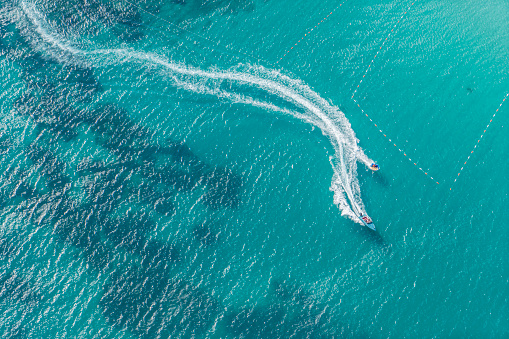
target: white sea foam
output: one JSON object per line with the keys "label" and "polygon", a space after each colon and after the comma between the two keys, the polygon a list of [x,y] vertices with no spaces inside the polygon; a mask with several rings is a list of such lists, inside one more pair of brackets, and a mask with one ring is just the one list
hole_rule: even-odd
{"label": "white sea foam", "polygon": [[[21,9],[42,42],[40,47],[57,58],[79,58],[96,66],[101,66],[129,62],[139,62],[159,67],[173,81],[174,85],[196,93],[214,96],[234,102],[259,107],[267,110],[289,115],[318,127],[329,139],[336,154],[329,159],[333,169],[333,176],[330,189],[334,192],[334,202],[344,215],[359,223],[356,213],[362,213],[366,215],[365,208],[361,199],[360,188],[357,176],[357,160],[369,166],[372,162],[358,145],[358,141],[352,128],[344,113],[321,97],[303,82],[289,77],[276,70],[267,69],[261,66],[241,65],[231,70],[203,70],[170,61],[161,56],[125,48],[119,49],[104,49],[88,50],[78,48],[59,34],[46,21],[43,15],[32,5],[21,1]],[[299,112],[238,93],[222,89],[224,82],[250,87],[277,97],[292,105],[300,108]]]}

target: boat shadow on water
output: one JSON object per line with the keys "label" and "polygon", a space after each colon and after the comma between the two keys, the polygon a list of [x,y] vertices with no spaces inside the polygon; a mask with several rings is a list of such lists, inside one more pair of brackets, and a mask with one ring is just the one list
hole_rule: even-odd
{"label": "boat shadow on water", "polygon": [[387,173],[384,173],[383,170],[373,171],[366,167],[365,171],[362,170],[362,165],[360,169],[359,167],[358,173],[360,180],[364,181],[368,181],[369,180],[370,182],[374,181],[378,184],[383,186],[385,189],[385,187],[389,187],[392,180],[392,178],[388,177]]}
{"label": "boat shadow on water", "polygon": [[365,241],[369,242],[370,244],[374,244],[377,248],[381,250],[388,255],[392,250],[392,244],[387,242],[377,231],[374,231],[366,227],[357,227],[360,225],[355,224],[356,229],[355,235],[364,242]]}
{"label": "boat shadow on water", "polygon": [[390,186],[390,182],[388,177],[384,174],[379,171],[375,172],[372,172],[372,177],[376,183],[382,185],[383,187],[387,187]]}

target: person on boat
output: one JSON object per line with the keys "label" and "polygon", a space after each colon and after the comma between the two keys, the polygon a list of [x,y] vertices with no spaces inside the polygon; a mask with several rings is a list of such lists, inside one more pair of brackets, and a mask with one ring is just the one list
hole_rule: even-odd
{"label": "person on boat", "polygon": [[360,215],[361,219],[367,223],[367,224],[372,223],[372,220],[367,216],[363,216],[362,212]]}

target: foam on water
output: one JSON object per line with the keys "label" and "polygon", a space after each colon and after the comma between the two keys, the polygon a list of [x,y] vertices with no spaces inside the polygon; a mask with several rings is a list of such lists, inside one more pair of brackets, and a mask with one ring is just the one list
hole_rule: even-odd
{"label": "foam on water", "polygon": [[[261,66],[241,65],[229,70],[204,70],[170,61],[158,55],[125,48],[88,50],[78,48],[59,34],[46,21],[43,14],[38,11],[33,4],[21,3],[21,8],[38,36],[34,37],[38,48],[42,48],[54,57],[67,62],[89,62],[96,66],[104,66],[130,62],[144,63],[159,67],[176,86],[196,93],[215,96],[232,102],[254,106],[270,111],[286,114],[317,127],[328,137],[336,153],[330,160],[334,172],[330,189],[334,192],[334,203],[337,204],[342,214],[359,223],[356,213],[367,214],[361,198],[359,183],[357,177],[357,161],[369,166],[373,162],[358,145],[358,140],[348,120],[339,108],[329,103],[302,81],[290,78],[276,70],[267,69]],[[222,89],[225,83],[251,87],[252,89],[276,96],[285,102],[300,108],[299,112],[242,94]]]}

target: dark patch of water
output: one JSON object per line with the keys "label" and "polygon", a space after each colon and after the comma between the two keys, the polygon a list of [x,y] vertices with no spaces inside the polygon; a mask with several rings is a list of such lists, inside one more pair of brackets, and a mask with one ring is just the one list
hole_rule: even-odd
{"label": "dark patch of water", "polygon": [[108,247],[105,242],[118,249],[123,249],[141,256],[147,265],[151,265],[167,267],[179,257],[177,251],[169,245],[157,241],[147,240],[146,235],[155,227],[155,223],[150,219],[147,213],[129,211],[120,216],[115,217],[111,216],[116,210],[123,194],[119,193],[117,198],[114,194],[128,185],[128,178],[119,178],[120,174],[110,169],[107,173],[114,174],[107,180],[92,184],[94,190],[92,194],[96,198],[90,203],[81,204],[67,196],[65,192],[57,192],[57,194],[49,194],[39,195],[38,204],[32,214],[32,219],[43,224],[49,223],[53,225],[53,232],[60,241],[80,249],[86,260],[91,266],[102,270],[106,268],[114,256],[114,250]]}
{"label": "dark patch of water", "polygon": [[186,167],[190,169],[190,172],[194,172],[198,175],[202,175],[206,173],[207,170],[209,170],[210,166],[200,160],[191,150],[188,145],[183,142],[168,142],[169,146],[166,148],[164,148],[164,153],[171,155],[173,160],[179,164]]}
{"label": "dark patch of water", "polygon": [[287,302],[291,302],[297,304],[304,304],[312,302],[310,294],[305,291],[302,287],[295,285],[289,284],[283,280],[273,280],[271,286],[275,294],[278,298]]}
{"label": "dark patch of water", "polygon": [[85,248],[82,252],[87,263],[93,268],[100,271],[103,271],[109,268],[109,266],[112,262],[114,257],[114,252],[102,243],[100,243],[90,247]]}
{"label": "dark patch of water", "polygon": [[7,301],[12,302],[16,301],[31,304],[37,303],[41,300],[41,296],[35,287],[34,287],[25,279],[21,275],[14,271],[10,272],[3,271],[0,275],[0,301]]}
{"label": "dark patch of water", "polygon": [[327,306],[320,303],[310,293],[300,286],[282,281],[275,281],[273,286],[277,300],[285,305],[292,321],[288,324],[290,333],[292,333],[297,337],[311,337],[324,338],[334,334],[340,328],[342,324],[336,323],[332,330],[329,326],[333,323],[330,311]]}
{"label": "dark patch of water", "polygon": [[334,337],[343,331],[342,325],[335,323],[331,328],[332,318],[329,309],[314,299],[311,294],[300,287],[281,280],[272,283],[271,290],[270,302],[262,306],[246,307],[238,311],[228,314],[225,318],[228,330],[234,337],[253,338],[277,338],[284,337],[307,338],[325,338]]}
{"label": "dark patch of water", "polygon": [[146,272],[134,269],[125,272],[120,272],[112,276],[110,281],[104,289],[104,295],[100,301],[100,305],[104,315],[111,323],[123,328],[127,328],[141,338],[170,338],[177,333],[185,337],[194,337],[198,335],[203,335],[212,324],[219,311],[219,307],[216,301],[202,291],[182,281],[176,281],[163,275],[158,271],[153,270]]}
{"label": "dark patch of water", "polygon": [[174,193],[169,191],[166,187],[158,187],[152,182],[147,183],[147,180],[143,180],[145,181],[137,187],[135,187],[131,193],[130,201],[135,201],[139,203],[153,207],[155,211],[161,214],[165,215],[169,215],[175,213],[175,206],[173,202],[174,197]]}
{"label": "dark patch of water", "polygon": [[23,327],[18,323],[8,330],[9,331],[5,334],[5,338],[8,339],[24,339],[29,338],[29,337],[25,328]]}
{"label": "dark patch of water", "polygon": [[89,1],[68,3],[67,1],[60,1],[52,7],[43,9],[45,16],[50,20],[58,20],[59,23],[68,29],[84,32],[93,35],[98,35],[104,26],[111,28],[112,32],[125,42],[137,41],[143,37],[144,33],[142,29],[142,19],[137,9],[131,6],[126,7],[124,3],[110,4],[108,2],[97,0],[91,0]]}
{"label": "dark patch of water", "polygon": [[102,87],[98,80],[94,77],[92,68],[73,64],[62,64],[38,52],[30,51],[22,55],[14,57],[14,61],[20,66],[20,70],[21,76],[27,84],[41,88],[50,89],[51,85],[55,86],[64,83],[68,87],[81,92],[81,96],[87,93],[91,94],[95,92],[102,91]]}
{"label": "dark patch of water", "polygon": [[3,155],[7,153],[13,146],[13,145],[8,135],[6,134],[0,134],[0,155]]}
{"label": "dark patch of water", "polygon": [[227,324],[227,328],[231,335],[237,338],[274,338],[289,337],[290,333],[286,332],[286,321],[287,314],[286,310],[279,305],[275,304],[263,307],[245,308],[235,313],[231,313],[225,316],[225,321]]}
{"label": "dark patch of water", "polygon": [[29,199],[34,198],[37,194],[35,189],[30,186],[24,179],[21,179],[15,186],[9,196],[10,199],[14,198]]}
{"label": "dark patch of water", "polygon": [[[151,133],[131,120],[127,112],[112,105],[103,106],[94,110],[78,110],[73,107],[73,103],[68,101],[64,92],[58,92],[57,87],[48,83],[38,98],[29,92],[19,99],[16,105],[18,112],[29,116],[38,123],[42,131],[49,130],[55,138],[59,138],[65,141],[71,141],[77,137],[79,128],[83,123],[88,124],[101,145],[118,156],[124,165],[149,180],[155,191],[163,191],[160,186],[167,186],[165,190],[182,191],[190,191],[201,181],[207,182],[209,189],[203,200],[211,208],[228,207],[233,208],[238,207],[241,179],[228,169],[216,169],[211,171],[211,167],[194,155],[186,144],[175,142],[169,142],[164,146],[148,143]],[[113,202],[125,197],[122,192],[123,185],[118,185],[118,168],[115,173],[109,172],[100,181],[107,181],[114,178],[114,183],[108,183],[104,190],[94,189],[91,194],[96,203],[102,204],[107,202],[108,194],[113,194]],[[153,207],[157,212],[167,215],[173,213],[175,207],[169,198],[151,201]],[[173,162],[167,162],[157,165],[157,161],[168,156],[172,158]],[[50,184],[57,184],[56,180],[51,180]]]}
{"label": "dark patch of water", "polygon": [[190,172],[185,169],[176,168],[175,164],[168,164],[161,168],[155,169],[149,177],[156,185],[164,185],[173,190],[179,192],[183,192],[190,191],[195,188],[201,177],[194,173]]}
{"label": "dark patch of water", "polygon": [[230,169],[221,167],[217,167],[208,175],[207,184],[208,189],[204,196],[203,202],[212,209],[217,209],[221,207],[237,208],[240,202],[240,193],[242,185],[242,179]]}
{"label": "dark patch of water", "polygon": [[77,84],[81,85],[80,88],[81,91],[102,91],[103,88],[98,80],[94,76],[92,68],[85,67],[73,64],[75,65],[64,65],[58,74],[63,74],[64,79],[60,80],[68,84]]}
{"label": "dark patch of water", "polygon": [[174,214],[176,209],[175,205],[171,199],[167,198],[162,198],[157,200],[154,206],[155,211],[163,215],[168,216]]}
{"label": "dark patch of water", "polygon": [[143,267],[168,269],[179,257],[177,249],[170,244],[157,240],[148,239],[147,236],[156,226],[155,222],[150,219],[148,213],[134,212],[129,211],[120,218],[111,219],[103,223],[102,230],[107,236],[108,240],[112,243],[115,248],[120,248],[138,255],[143,259],[141,263]]}
{"label": "dark patch of water", "polygon": [[212,223],[207,221],[195,227],[193,231],[193,236],[201,245],[206,247],[214,245],[218,242],[220,232],[216,230]]}
{"label": "dark patch of water", "polygon": [[37,197],[39,194],[36,189],[31,186],[29,182],[29,176],[28,171],[23,169],[20,167],[9,167],[8,170],[3,173],[2,181],[2,185],[0,188],[0,208],[8,206],[15,206],[32,200]]}
{"label": "dark patch of water", "polygon": [[[81,101],[85,96],[102,90],[101,85],[94,76],[92,68],[82,65],[67,63],[62,63],[49,55],[33,49],[30,35],[26,35],[19,30],[14,23],[8,23],[4,29],[10,34],[3,34],[0,39],[1,47],[3,52],[11,61],[16,62],[19,66],[20,76],[29,86],[39,88],[44,88],[48,89],[51,85],[64,84],[68,87],[80,92]],[[68,88],[65,92],[70,92]]]}
{"label": "dark patch of water", "polygon": [[6,336],[7,339],[25,339],[30,338],[26,329],[20,325],[18,325],[13,328],[9,330],[8,334]]}
{"label": "dark patch of water", "polygon": [[106,164],[102,161],[94,161],[93,159],[89,158],[84,158],[86,159],[82,159],[78,165],[76,171],[81,175],[87,175],[94,174],[99,172],[103,172],[107,170],[107,168]]}
{"label": "dark patch of water", "polygon": [[54,217],[54,225],[53,230],[54,234],[65,242],[82,249],[96,246],[101,243],[101,239],[99,235],[98,228],[100,224],[92,210],[86,207],[81,207],[76,204],[72,204],[68,198],[59,207]]}
{"label": "dark patch of water", "polygon": [[95,175],[92,181],[87,182],[85,188],[87,195],[88,204],[95,206],[100,209],[110,211],[114,210],[120,202],[125,201],[129,196],[131,190],[129,186],[130,180],[130,173],[125,167],[111,167],[110,169],[104,172],[100,172]]}
{"label": "dark patch of water", "polygon": [[115,247],[122,247],[130,251],[142,248],[142,245],[145,241],[145,236],[147,233],[155,228],[155,222],[152,221],[146,213],[134,212],[129,211],[121,217],[110,220],[104,223],[103,230],[107,235],[109,240],[113,243]]}
{"label": "dark patch of water", "polygon": [[[42,54],[27,49],[26,53],[15,58],[15,60],[20,67],[23,73],[27,77],[25,80],[32,78],[40,77],[41,80],[46,80],[47,82],[51,82],[51,73],[47,71],[51,69],[57,65],[56,61],[43,56]],[[29,45],[27,41],[20,36],[16,43],[20,45],[18,47],[22,46],[28,48]],[[8,46],[13,49],[17,46]]]}
{"label": "dark patch of water", "polygon": [[126,42],[135,42],[141,40],[145,35],[145,34],[142,28],[142,18],[138,11],[131,9],[118,12],[121,15],[117,15],[117,24],[112,27],[112,32],[116,35],[122,40]]}
{"label": "dark patch of water", "polygon": [[6,258],[10,257],[18,251],[19,241],[11,236],[7,237],[3,235],[0,239],[0,258]]}
{"label": "dark patch of water", "polygon": [[150,138],[150,136],[146,130],[132,121],[127,112],[113,105],[105,105],[90,112],[90,129],[94,132],[97,139],[103,147],[116,154],[124,161],[132,160],[136,152],[136,141],[143,140]]}
{"label": "dark patch of water", "polygon": [[75,140],[78,134],[76,129],[78,125],[79,121],[77,118],[66,120],[65,117],[71,115],[66,113],[58,114],[55,110],[68,111],[75,111],[68,105],[60,105],[55,97],[53,101],[49,101],[50,98],[43,96],[42,98],[38,98],[28,92],[26,93],[15,102],[14,107],[15,111],[19,114],[29,116],[36,124],[41,134],[43,131],[48,132],[55,138],[70,141]]}
{"label": "dark patch of water", "polygon": [[169,270],[178,259],[179,261],[179,251],[172,245],[168,243],[157,240],[147,240],[141,249],[137,249],[137,253],[142,257],[141,266],[148,270],[154,269],[163,272],[169,271]]}
{"label": "dark patch of water", "polygon": [[46,185],[49,190],[61,190],[71,183],[70,179],[64,174],[66,168],[66,164],[62,162],[56,157],[54,156],[52,152],[41,147],[34,143],[33,143],[26,147],[26,155],[38,169],[38,172],[46,178]]}

